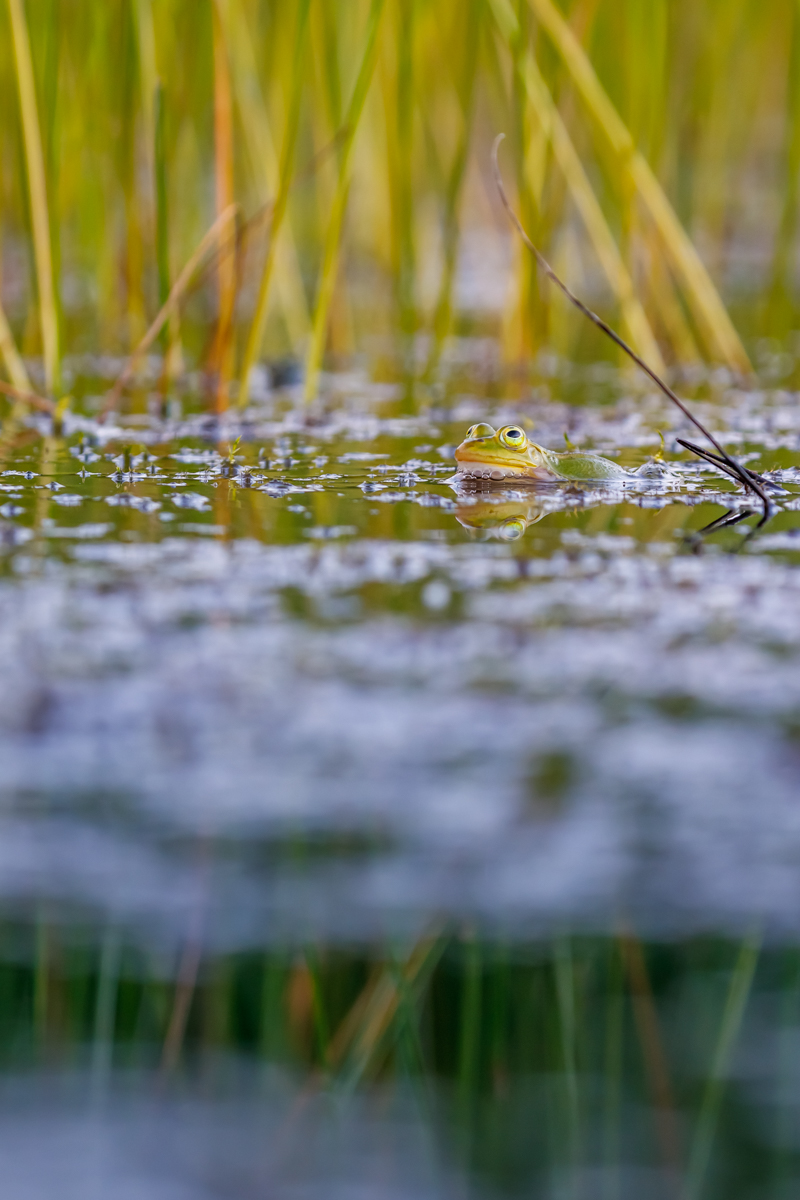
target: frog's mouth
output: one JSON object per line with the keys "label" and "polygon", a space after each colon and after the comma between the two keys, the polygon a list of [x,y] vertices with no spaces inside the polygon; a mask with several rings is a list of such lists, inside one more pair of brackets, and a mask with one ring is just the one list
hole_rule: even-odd
{"label": "frog's mouth", "polygon": [[499,480],[509,477],[531,474],[532,469],[531,464],[523,460],[518,463],[510,463],[505,459],[496,459],[477,441],[462,443],[455,451],[458,475]]}
{"label": "frog's mouth", "polygon": [[523,478],[544,482],[551,482],[558,477],[544,465],[537,466],[528,459],[520,456],[519,461],[510,461],[506,458],[493,458],[490,452],[476,439],[461,444],[455,451],[458,478],[482,478],[497,482],[509,478]]}

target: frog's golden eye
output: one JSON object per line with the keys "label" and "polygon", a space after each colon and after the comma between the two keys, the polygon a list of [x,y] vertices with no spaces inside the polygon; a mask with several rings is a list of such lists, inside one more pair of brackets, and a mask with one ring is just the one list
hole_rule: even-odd
{"label": "frog's golden eye", "polygon": [[501,539],[507,541],[516,540],[524,534],[527,526],[525,520],[520,517],[508,519],[500,528],[498,532]]}
{"label": "frog's golden eye", "polygon": [[522,449],[525,445],[527,441],[526,435],[522,430],[515,426],[511,426],[501,431],[500,436],[502,440],[509,448],[516,449]]}
{"label": "frog's golden eye", "polygon": [[491,425],[485,422],[479,422],[468,429],[466,435],[466,440],[474,440],[494,437],[495,431]]}

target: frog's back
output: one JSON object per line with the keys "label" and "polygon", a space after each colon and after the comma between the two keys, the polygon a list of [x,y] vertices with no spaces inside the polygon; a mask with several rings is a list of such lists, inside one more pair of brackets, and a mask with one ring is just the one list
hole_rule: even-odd
{"label": "frog's back", "polygon": [[559,477],[564,479],[580,481],[625,479],[629,473],[618,464],[602,456],[574,451],[552,455],[553,465]]}

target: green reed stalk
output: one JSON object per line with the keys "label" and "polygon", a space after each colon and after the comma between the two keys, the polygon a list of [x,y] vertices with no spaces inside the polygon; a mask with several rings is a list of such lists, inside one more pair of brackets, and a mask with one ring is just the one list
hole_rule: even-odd
{"label": "green reed stalk", "polygon": [[[401,954],[392,951],[386,966],[397,991],[398,1004],[394,1027],[394,1041],[400,1052],[407,1076],[423,1077],[426,1071],[425,1055],[419,1028],[419,1000],[422,989],[417,981],[415,986],[413,982],[408,980],[404,972],[404,962]],[[423,1090],[419,1095],[421,1101],[427,1104],[427,1097]]]}
{"label": "green reed stalk", "polygon": [[[217,243],[223,229],[233,224],[238,211],[238,205],[232,205],[217,218],[204,236],[179,275],[164,304],[145,334],[132,352],[125,366],[104,399],[99,415],[101,419],[116,406],[124,389],[133,377],[138,362],[156,340],[168,322],[178,314],[180,304],[189,288],[199,267],[210,248]],[[230,231],[229,242],[234,235]]]}
{"label": "green reed stalk", "polygon": [[[415,944],[404,963],[375,970],[336,1032],[330,1044],[329,1061],[336,1069],[339,1089],[345,1092],[352,1092],[379,1058],[391,1033],[398,1030],[398,1016],[404,1012],[413,1014],[414,1005],[423,992],[446,946],[445,936],[435,931]],[[406,1023],[415,1024],[412,1015],[406,1017]],[[420,1045],[418,1057],[423,1058]]]}
{"label": "green reed stalk", "polygon": [[[229,0],[220,12],[231,65],[232,85],[246,153],[256,180],[259,198],[262,203],[269,201],[278,191],[280,169],[272,135],[270,120],[262,90],[256,56],[255,39],[246,19],[241,0]],[[304,289],[296,244],[290,222],[285,221],[275,249],[275,288],[286,326],[291,348],[300,347],[310,330],[309,308]]]}
{"label": "green reed stalk", "polygon": [[709,1074],[700,1108],[684,1184],[684,1200],[698,1200],[703,1191],[708,1169],[730,1062],[740,1030],[761,948],[762,938],[760,932],[753,932],[743,941],[732,976]]}
{"label": "green reed stalk", "polygon": [[98,974],[91,1059],[91,1088],[94,1102],[101,1101],[106,1091],[112,1064],[119,978],[122,949],[121,930],[114,924],[109,922],[103,937]]}
{"label": "green reed stalk", "polygon": [[287,207],[292,180],[305,72],[303,66],[305,56],[310,0],[299,0],[293,61],[291,91],[282,147],[278,189],[273,210],[269,243],[262,273],[256,307],[245,351],[241,375],[238,402],[239,409],[246,407],[249,400],[250,377],[261,350],[267,318],[270,287],[276,259],[276,246]]}
{"label": "green reed stalk", "polygon": [[460,240],[459,209],[468,160],[473,124],[475,84],[479,54],[480,35],[482,27],[483,0],[470,0],[466,9],[465,22],[466,26],[462,73],[457,90],[462,121],[459,137],[447,181],[444,204],[443,263],[442,275],[432,323],[432,343],[425,371],[425,378],[432,378],[438,366],[444,343],[451,329],[453,314],[453,292]]}
{"label": "green reed stalk", "polygon": [[135,14],[132,6],[126,8],[121,38],[122,59],[120,81],[121,131],[116,156],[124,199],[125,233],[124,260],[125,284],[125,304],[124,320],[127,327],[127,340],[130,345],[140,336],[145,327],[145,307],[143,287],[144,261],[141,206],[138,193],[137,119],[139,115],[139,73],[136,46],[136,31]]}
{"label": "green reed stalk", "polygon": [[312,1010],[314,1029],[320,1061],[326,1072],[329,1066],[329,1054],[331,1039],[330,1029],[324,999],[321,966],[319,956],[315,947],[308,945],[306,949],[304,955],[311,985]]}
{"label": "green reed stalk", "polygon": [[385,0],[372,0],[368,21],[364,49],[352,97],[345,116],[345,132],[340,153],[338,178],[325,242],[321,272],[310,342],[306,362],[304,397],[307,403],[316,396],[327,334],[329,313],[336,280],[343,226],[350,186],[352,153],[355,137],[374,70],[378,45],[377,38]]}
{"label": "green reed stalk", "polygon": [[[657,373],[664,373],[665,369],[661,353],[644,310],[637,296],[631,279],[582,162],[531,50],[527,50],[517,61],[517,69],[526,95],[540,121],[599,260],[609,285],[618,301],[628,336],[640,355],[654,366]],[[490,0],[499,30],[513,48],[520,36],[519,23],[508,0]]]}
{"label": "green reed stalk", "polygon": [[777,1048],[777,1071],[775,1105],[778,1117],[775,1141],[775,1154],[773,1168],[774,1196],[785,1197],[789,1195],[788,1183],[793,1131],[795,1123],[795,1108],[793,1100],[794,1083],[797,1077],[798,1061],[796,1045],[796,1034],[800,1012],[800,959],[796,949],[783,951],[783,969],[784,979],[781,999]]}
{"label": "green reed stalk", "polygon": [[[214,71],[214,108],[215,204],[217,217],[234,203],[233,122],[231,84],[225,31],[220,10],[223,6],[216,0],[212,10]],[[233,357],[233,324],[237,285],[236,255],[227,253],[226,233],[221,235],[219,260],[217,269],[218,303],[217,329],[210,357],[210,370],[216,377],[216,410],[219,414],[227,408],[229,381],[232,373]]]}
{"label": "green reed stalk", "polygon": [[575,997],[575,982],[571,941],[568,937],[558,937],[554,946],[554,962],[566,1099],[567,1124],[570,1172],[574,1178],[579,1166],[580,1140],[580,1123],[576,1044]]}
{"label": "green reed stalk", "polygon": [[394,130],[390,134],[390,140],[395,142],[392,203],[395,250],[396,298],[400,333],[406,340],[414,333],[415,317],[415,300],[414,195],[412,174],[414,97],[414,35],[416,8],[416,0],[396,0],[396,34],[397,58]]}
{"label": "green reed stalk", "polygon": [[791,295],[791,264],[798,223],[798,197],[800,189],[800,0],[794,0],[790,12],[791,29],[790,46],[787,63],[787,105],[784,156],[784,179],[781,215],[774,248],[768,299],[766,327],[774,337],[777,328],[782,334],[791,324],[791,316],[794,305]]}
{"label": "green reed stalk", "polygon": [[22,0],[8,0],[27,170],[31,219],[35,257],[46,387],[51,394],[59,393],[61,386],[59,334],[44,159],[28,28]]}
{"label": "green reed stalk", "polygon": [[615,942],[609,942],[607,950],[608,962],[606,1001],[605,1045],[604,1073],[605,1077],[604,1148],[605,1180],[603,1192],[603,1200],[618,1200],[620,1193],[620,1125],[623,1066],[624,992],[624,979],[621,956]]}
{"label": "green reed stalk", "polygon": [[[658,231],[675,270],[682,279],[688,301],[714,352],[721,360],[737,370],[749,373],[751,369],[748,357],[723,303],[698,253],[680,222],[655,175],[636,145],[627,127],[615,109],[584,50],[552,0],[529,0],[532,9],[558,51],[588,109],[615,154],[619,167],[628,174]],[[492,0],[493,5],[502,0]]]}
{"label": "green reed stalk", "polygon": [[6,370],[13,386],[20,391],[27,392],[31,391],[31,383],[23,361],[17,349],[4,309],[0,303],[0,353]]}
{"label": "green reed stalk", "polygon": [[[154,174],[155,196],[155,238],[159,309],[165,305],[170,291],[169,235],[169,197],[167,177],[167,155],[166,151],[164,87],[159,80],[155,89],[153,109],[154,127]],[[165,332],[163,340],[163,349],[167,345]]]}
{"label": "green reed stalk", "polygon": [[459,1103],[464,1126],[468,1126],[479,1075],[482,996],[483,986],[481,945],[474,933],[463,942],[464,956],[464,970],[461,1002],[458,1074]]}

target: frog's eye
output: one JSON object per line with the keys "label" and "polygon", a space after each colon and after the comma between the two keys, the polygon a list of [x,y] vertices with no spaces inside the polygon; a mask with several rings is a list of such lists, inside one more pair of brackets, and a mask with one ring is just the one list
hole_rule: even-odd
{"label": "frog's eye", "polygon": [[523,518],[518,517],[507,520],[501,527],[498,532],[501,539],[507,541],[516,540],[524,534],[526,529],[526,523]]}
{"label": "frog's eye", "polygon": [[501,431],[500,436],[503,442],[509,447],[513,449],[520,449],[525,446],[527,439],[525,434],[519,427],[511,426]]}
{"label": "frog's eye", "polygon": [[495,431],[492,426],[484,422],[480,422],[472,426],[467,430],[466,437],[467,440],[474,440],[494,437]]}

